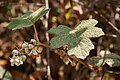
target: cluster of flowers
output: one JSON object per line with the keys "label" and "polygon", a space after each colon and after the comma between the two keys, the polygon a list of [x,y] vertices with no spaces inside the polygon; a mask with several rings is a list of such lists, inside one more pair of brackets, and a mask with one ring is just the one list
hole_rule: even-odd
{"label": "cluster of flowers", "polygon": [[27,56],[32,56],[30,57],[35,58],[39,56],[38,52],[39,53],[38,51],[37,51],[39,47],[39,46],[38,42],[34,39],[31,39],[30,42],[23,42],[22,47],[19,49],[15,49],[12,51],[12,55],[14,55],[10,58],[11,66],[17,65],[16,66],[22,65],[25,60],[26,60]]}

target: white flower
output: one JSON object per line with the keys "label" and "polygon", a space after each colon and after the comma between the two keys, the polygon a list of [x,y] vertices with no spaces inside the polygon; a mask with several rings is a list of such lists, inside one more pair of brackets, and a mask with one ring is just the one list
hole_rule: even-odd
{"label": "white flower", "polygon": [[36,50],[34,49],[32,49],[30,53],[36,55],[38,54]]}
{"label": "white flower", "polygon": [[22,45],[22,48],[24,48],[28,47],[28,42],[24,42]]}
{"label": "white flower", "polygon": [[30,52],[28,48],[24,48],[25,52],[25,54],[28,54]]}
{"label": "white flower", "polygon": [[25,61],[27,57],[25,55],[21,55],[22,61]]}
{"label": "white flower", "polygon": [[18,55],[19,53],[19,51],[15,49],[12,51],[13,56],[14,55]]}
{"label": "white flower", "polygon": [[35,39],[31,39],[30,42],[35,43],[36,43],[36,40]]}
{"label": "white flower", "polygon": [[11,66],[15,66],[14,65],[18,66],[24,63],[23,62],[23,61],[21,57],[17,56],[12,56],[14,57],[10,58]]}
{"label": "white flower", "polygon": [[33,44],[29,44],[28,47],[29,49],[33,49],[34,47],[34,45]]}

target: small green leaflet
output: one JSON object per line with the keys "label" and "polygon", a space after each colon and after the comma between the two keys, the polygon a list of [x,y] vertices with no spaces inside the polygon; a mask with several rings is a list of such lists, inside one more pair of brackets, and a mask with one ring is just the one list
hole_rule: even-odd
{"label": "small green leaflet", "polygon": [[[109,65],[111,67],[120,66],[120,56],[116,55],[118,54],[112,53],[108,51],[105,53],[105,51],[103,49],[100,53],[100,56],[96,57],[93,57],[89,59],[88,63],[89,63],[96,66],[101,66],[105,65],[105,63]],[[106,54],[106,55],[105,56],[105,54]]]}
{"label": "small green leaflet", "polygon": [[72,30],[72,29],[66,26],[62,25],[61,25],[56,28],[52,28],[48,31],[50,34],[54,34],[57,36],[53,38],[52,38],[50,42],[51,49],[52,48],[57,48],[61,47],[65,45],[68,45],[68,55],[75,55],[77,58],[84,59],[88,56],[91,49],[94,49],[94,46],[89,38],[99,37],[100,36],[104,35],[104,33],[101,28],[95,27],[95,25],[99,22],[94,19],[87,19],[89,20],[84,20],[82,21],[78,24],[77,25],[75,28],[75,29]]}
{"label": "small green leaflet", "polygon": [[37,20],[46,14],[49,10],[49,9],[44,8],[46,7],[42,7],[40,8],[34,12],[32,14],[31,12],[27,13],[20,17],[14,18],[13,19],[7,26],[7,28],[14,30],[19,29],[21,29],[32,26]]}

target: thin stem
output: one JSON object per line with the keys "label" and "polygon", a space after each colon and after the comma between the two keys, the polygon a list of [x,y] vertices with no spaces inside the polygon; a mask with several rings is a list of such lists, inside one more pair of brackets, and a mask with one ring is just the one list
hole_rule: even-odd
{"label": "thin stem", "polygon": [[112,22],[108,21],[103,15],[99,15],[112,27],[116,32],[118,32],[120,35],[120,32],[118,28],[114,25],[113,26]]}
{"label": "thin stem", "polygon": [[94,14],[98,15],[106,21],[119,35],[120,33],[120,31],[115,25],[111,24],[113,23],[108,20],[101,14],[97,11],[93,11],[94,13]]}
{"label": "thin stem", "polygon": [[38,35],[35,24],[33,26],[35,34],[35,37],[38,42],[40,42],[38,36]]}
{"label": "thin stem", "polygon": [[50,46],[42,43],[40,41],[39,45],[47,48],[50,48]]}
{"label": "thin stem", "polygon": [[38,35],[35,24],[33,26],[35,34],[35,37],[36,39],[39,43],[39,45],[47,48],[50,48],[50,46],[42,43],[39,41]]}
{"label": "thin stem", "polygon": [[103,80],[105,73],[104,71],[101,77],[101,80]]}
{"label": "thin stem", "polygon": [[78,60],[78,59],[71,56],[69,56],[70,58],[74,60],[79,62],[81,64],[93,71],[95,71],[94,67],[80,60]]}

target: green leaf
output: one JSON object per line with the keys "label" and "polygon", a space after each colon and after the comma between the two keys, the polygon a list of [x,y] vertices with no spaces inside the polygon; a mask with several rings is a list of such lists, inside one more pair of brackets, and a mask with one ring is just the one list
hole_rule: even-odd
{"label": "green leaf", "polygon": [[61,47],[65,45],[67,45],[69,49],[68,50],[68,55],[75,55],[77,58],[84,59],[88,56],[91,49],[94,49],[94,45],[92,43],[89,38],[96,37],[98,37],[105,34],[103,33],[105,32],[101,31],[103,30],[94,26],[99,22],[94,19],[90,19],[88,20],[84,20],[79,23],[76,27],[75,29],[71,30],[71,28],[66,27],[68,26],[61,25],[56,28],[53,28],[48,31],[49,33],[54,34],[58,37],[56,37],[52,38],[50,42],[50,46],[53,48],[57,48]]}
{"label": "green leaf", "polygon": [[22,29],[33,25],[33,23],[28,19],[16,19],[14,20],[7,25],[8,28],[14,30],[18,29]]}
{"label": "green leaf", "polygon": [[91,49],[94,49],[94,46],[90,40],[91,39],[86,38],[82,38],[79,42],[80,43],[71,43],[70,47],[68,51],[68,55],[75,55],[77,58],[84,59],[88,56]]}
{"label": "green leaf", "polygon": [[76,38],[74,34],[69,34],[69,33],[72,29],[66,26],[62,25],[61,25],[56,28],[52,28],[48,31],[49,33],[59,35],[56,37],[51,39],[50,44],[51,48],[58,48],[62,46],[66,45],[72,42],[72,41],[76,41]]}
{"label": "green leaf", "polygon": [[100,66],[98,67],[105,65],[105,60],[104,62],[103,58],[99,57],[93,57],[89,59],[88,62],[90,64],[96,66]]}
{"label": "green leaf", "polygon": [[[109,52],[108,50],[106,53],[106,54],[105,56],[105,51],[102,50],[100,53],[100,56],[96,57],[92,57],[91,60],[90,58],[88,62],[93,65],[99,66],[103,66],[105,63],[109,65],[111,67],[120,66],[120,56],[117,55],[117,54]],[[104,54],[103,55],[103,53],[104,53]]]}
{"label": "green leaf", "polygon": [[30,14],[31,16],[32,12],[28,12],[23,15],[16,18],[12,18],[12,20],[21,19],[27,19],[29,16]]}
{"label": "green leaf", "polygon": [[[4,68],[0,67],[0,79],[2,79],[2,80],[12,80],[12,76],[9,71],[6,71]],[[4,78],[2,79],[3,76],[4,75]],[[5,75],[4,74],[5,74]]]}
{"label": "green leaf", "polygon": [[58,48],[62,46],[67,45],[73,42],[74,41],[76,41],[76,37],[72,34],[63,34],[65,35],[60,35],[56,37],[51,39],[50,44],[51,48]]}
{"label": "green leaf", "polygon": [[46,7],[43,7],[39,8],[37,11],[33,12],[30,16],[29,14],[29,19],[34,23],[40,18],[46,14],[49,10],[49,9],[44,8]]}
{"label": "green leaf", "polygon": [[62,34],[68,34],[72,29],[68,27],[63,25],[60,25],[56,28],[51,28],[48,32],[51,34],[61,35]]}
{"label": "green leaf", "polygon": [[120,66],[120,56],[116,55],[118,54],[112,53],[110,54],[109,54],[105,57],[107,58],[105,62],[111,67]]}
{"label": "green leaf", "polygon": [[37,20],[46,14],[49,10],[49,9],[44,8],[46,7],[42,7],[40,8],[36,11],[32,13],[31,12],[27,13],[22,16],[16,18],[12,18],[14,19],[7,25],[7,28],[14,30],[19,29],[21,29],[32,26]]}

